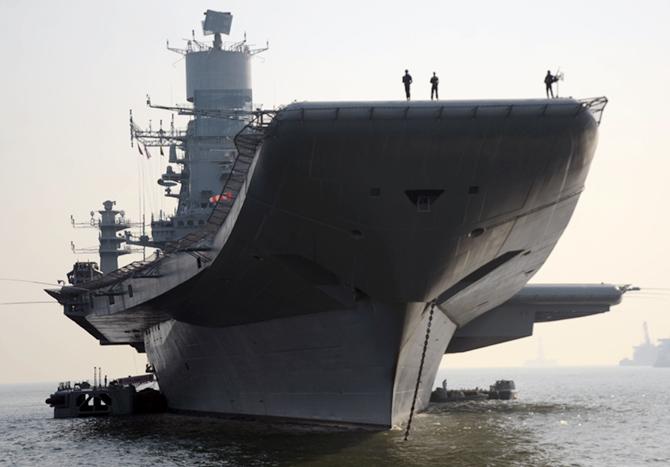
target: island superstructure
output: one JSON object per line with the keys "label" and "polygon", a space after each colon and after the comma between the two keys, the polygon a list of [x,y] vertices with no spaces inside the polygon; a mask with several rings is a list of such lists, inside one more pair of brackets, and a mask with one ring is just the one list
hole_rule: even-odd
{"label": "island superstructure", "polygon": [[175,216],[154,218],[151,235],[120,235],[124,242],[158,249],[153,256],[101,275],[92,263],[76,263],[68,286],[47,291],[64,305],[65,313],[104,345],[127,344],[147,354],[171,410],[382,428],[404,423],[412,411],[426,407],[438,366],[445,353],[462,352],[531,335],[535,323],[603,313],[620,301],[625,288],[612,285],[526,285],[548,256],[567,225],[581,193],[596,146],[598,124],[607,99],[547,99],[419,102],[297,102],[271,112],[253,107],[249,61],[255,52],[245,41],[226,45],[220,37],[230,32],[232,14],[208,11],[202,28],[214,36],[211,45],[192,39],[181,52],[185,57],[188,106],[153,106],[192,116],[186,130],[143,130],[131,119],[131,135],[143,151],[167,148],[169,165],[159,182],[168,197],[178,200]]}

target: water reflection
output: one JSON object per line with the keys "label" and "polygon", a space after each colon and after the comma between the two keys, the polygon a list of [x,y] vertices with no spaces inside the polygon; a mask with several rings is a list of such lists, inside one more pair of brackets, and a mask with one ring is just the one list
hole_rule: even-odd
{"label": "water reflection", "polygon": [[573,409],[564,405],[507,403],[490,401],[482,403],[453,403],[432,405],[427,412],[416,416],[409,442],[403,441],[403,431],[399,429],[382,432],[348,431],[342,432],[327,432],[227,420],[169,414],[150,416],[88,420],[53,420],[71,442],[86,440],[91,453],[106,451],[102,446],[112,446],[125,455],[136,456],[143,463],[154,461],[175,465],[213,465],[278,466],[292,465],[311,466],[384,466],[388,465],[419,466],[457,465],[466,466],[505,465],[557,465],[537,443],[531,428],[523,425],[523,418],[538,413],[562,412]]}
{"label": "water reflection", "polygon": [[[414,419],[412,438],[405,444],[401,430],[376,433],[362,432],[331,433],[278,431],[276,427],[227,422],[220,419],[169,415],[107,419],[54,420],[52,411],[42,401],[53,389],[52,385],[30,386],[0,386],[0,465],[126,465],[377,466],[444,466],[583,465],[603,467],[614,465],[670,465],[670,452],[667,441],[670,437],[670,372],[636,368],[582,369],[567,368],[546,370],[505,370],[505,376],[513,378],[522,390],[519,401],[494,401],[436,404]],[[472,388],[496,377],[492,370],[464,370],[452,372],[452,385]]]}

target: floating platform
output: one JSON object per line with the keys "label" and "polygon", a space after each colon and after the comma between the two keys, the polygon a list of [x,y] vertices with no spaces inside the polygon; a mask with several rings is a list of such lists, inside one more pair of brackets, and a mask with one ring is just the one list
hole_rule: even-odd
{"label": "floating platform", "polygon": [[165,411],[167,407],[166,399],[158,390],[148,387],[138,391],[135,387],[153,381],[153,375],[143,375],[139,377],[129,377],[113,381],[109,384],[92,386],[86,381],[76,383],[64,382],[60,383],[56,392],[51,395],[44,401],[54,408],[54,418],[72,418],[98,416],[121,416],[142,413],[156,413]]}

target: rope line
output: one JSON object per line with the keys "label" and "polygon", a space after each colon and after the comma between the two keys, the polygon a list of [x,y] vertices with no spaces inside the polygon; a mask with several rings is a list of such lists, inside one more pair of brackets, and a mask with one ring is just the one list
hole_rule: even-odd
{"label": "rope line", "polygon": [[0,306],[17,305],[23,305],[42,304],[58,304],[58,302],[54,301],[19,301],[17,302],[0,302]]}
{"label": "rope line", "polygon": [[0,281],[16,282],[27,283],[42,285],[57,286],[61,286],[61,284],[47,282],[34,280],[25,279],[5,278],[0,278]]}

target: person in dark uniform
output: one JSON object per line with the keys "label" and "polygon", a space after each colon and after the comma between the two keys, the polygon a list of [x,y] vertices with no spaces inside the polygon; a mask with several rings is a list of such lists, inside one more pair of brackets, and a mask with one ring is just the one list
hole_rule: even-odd
{"label": "person in dark uniform", "polygon": [[432,101],[434,97],[436,99],[434,100],[439,100],[438,89],[439,82],[439,78],[437,77],[435,72],[433,72],[433,75],[430,80],[431,86],[431,99]]}
{"label": "person in dark uniform", "polygon": [[412,78],[408,71],[409,70],[405,70],[405,74],[402,79],[402,81],[404,85],[407,102],[408,101],[410,100],[410,87],[412,83]]}
{"label": "person in dark uniform", "polygon": [[553,83],[558,81],[558,77],[553,75],[552,75],[550,70],[547,70],[547,73],[544,79],[545,86],[546,90],[546,94],[547,98],[552,97],[550,98],[555,98],[553,91]]}

